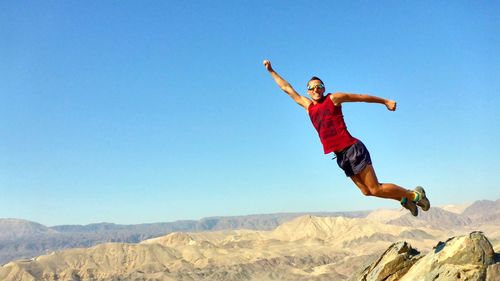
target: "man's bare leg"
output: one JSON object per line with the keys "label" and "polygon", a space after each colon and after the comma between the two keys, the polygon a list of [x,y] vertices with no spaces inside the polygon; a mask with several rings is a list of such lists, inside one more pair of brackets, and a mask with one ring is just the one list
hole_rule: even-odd
{"label": "man's bare leg", "polygon": [[374,196],[384,198],[388,198],[393,199],[399,201],[403,198],[408,198],[408,200],[413,200],[415,195],[413,191],[412,191],[391,183],[379,183],[372,165],[367,165],[360,173],[351,177],[353,181],[363,193],[368,196]]}

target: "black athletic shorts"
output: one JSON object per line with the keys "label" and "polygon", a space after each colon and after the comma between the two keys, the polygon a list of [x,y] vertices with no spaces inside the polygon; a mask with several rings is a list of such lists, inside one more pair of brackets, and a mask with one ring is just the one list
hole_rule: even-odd
{"label": "black athletic shorts", "polygon": [[359,141],[340,152],[335,152],[337,160],[339,167],[343,169],[347,177],[350,177],[359,173],[368,165],[372,164],[371,158],[369,152],[365,146],[361,141]]}

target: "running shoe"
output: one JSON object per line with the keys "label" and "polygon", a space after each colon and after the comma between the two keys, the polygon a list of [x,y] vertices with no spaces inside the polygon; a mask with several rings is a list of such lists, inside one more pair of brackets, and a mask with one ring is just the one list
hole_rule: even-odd
{"label": "running shoe", "polygon": [[430,208],[430,203],[427,197],[426,196],[425,190],[421,186],[417,186],[414,191],[420,194],[420,199],[415,204],[421,207],[423,211],[428,211]]}

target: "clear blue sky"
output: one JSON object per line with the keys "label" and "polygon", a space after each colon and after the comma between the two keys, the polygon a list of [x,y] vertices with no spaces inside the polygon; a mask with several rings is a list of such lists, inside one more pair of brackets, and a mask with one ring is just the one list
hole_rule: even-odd
{"label": "clear blue sky", "polygon": [[435,205],[500,198],[500,121],[498,107],[500,103],[500,3],[496,1],[1,1],[0,11],[0,216],[36,221],[47,225],[110,222],[126,224],[169,221],[219,215],[237,215],[282,212],[363,210],[384,207],[399,207],[397,202],[363,196],[331,159],[323,154],[319,139],[305,112],[280,91],[262,65],[262,59],[269,58],[278,72],[304,95],[306,81],[314,74],[324,79],[328,92],[368,93],[397,100],[399,110],[390,113],[383,105],[354,103],[344,105],[345,119],[352,134],[369,147],[380,182],[395,182],[409,188],[423,184]]}

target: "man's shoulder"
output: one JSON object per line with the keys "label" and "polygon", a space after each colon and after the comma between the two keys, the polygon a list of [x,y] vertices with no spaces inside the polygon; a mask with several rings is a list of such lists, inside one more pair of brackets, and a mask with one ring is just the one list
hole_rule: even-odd
{"label": "man's shoulder", "polygon": [[335,107],[341,107],[341,103],[342,93],[329,93],[328,95],[330,99]]}

